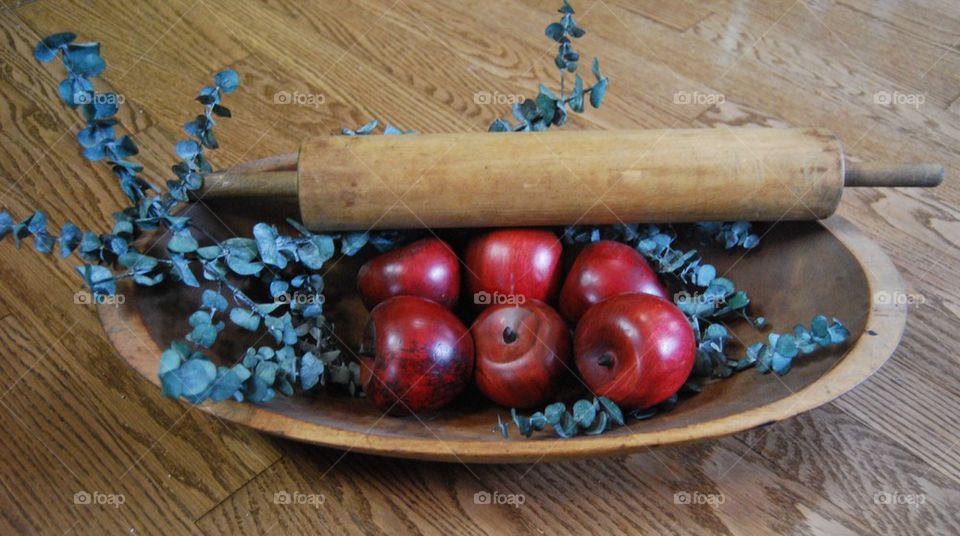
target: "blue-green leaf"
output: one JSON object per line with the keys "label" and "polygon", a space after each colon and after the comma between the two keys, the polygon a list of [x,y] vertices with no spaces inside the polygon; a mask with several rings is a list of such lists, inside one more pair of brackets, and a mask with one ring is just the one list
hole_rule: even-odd
{"label": "blue-green leaf", "polygon": [[560,42],[564,34],[564,28],[560,23],[554,22],[547,26],[544,33],[548,37],[552,39],[557,42]]}
{"label": "blue-green leaf", "polygon": [[217,373],[216,366],[210,361],[206,359],[190,359],[184,363],[175,373],[179,376],[183,386],[182,393],[183,396],[197,396],[206,391],[216,377]]}
{"label": "blue-green leaf", "polygon": [[792,365],[793,358],[783,355],[778,352],[774,352],[771,360],[770,367],[777,375],[782,375],[788,373]]}
{"label": "blue-green leaf", "polygon": [[158,259],[140,253],[135,251],[128,251],[118,257],[118,261],[121,265],[130,269],[136,273],[143,274],[150,272],[158,265]]}
{"label": "blue-green leaf", "polygon": [[828,329],[830,340],[832,344],[839,344],[845,341],[850,335],[849,331],[838,319],[833,319],[832,323]]}
{"label": "blue-green leaf", "polygon": [[112,295],[116,293],[116,284],[112,273],[108,268],[101,266],[84,265],[76,268],[83,278],[86,285],[90,290],[96,294],[103,295]]}
{"label": "blue-green leaf", "polygon": [[187,336],[187,340],[195,343],[205,348],[210,348],[216,341],[219,331],[218,327],[222,328],[223,324],[221,323],[214,325],[209,323],[196,325],[194,328]]}
{"label": "blue-green leaf", "polygon": [[190,263],[184,256],[177,254],[171,255],[170,259],[172,262],[172,269],[171,271],[175,278],[188,286],[196,288],[200,286],[191,268]]}
{"label": "blue-green leaf", "polygon": [[255,331],[259,328],[260,322],[260,317],[252,311],[240,308],[233,308],[230,312],[230,318],[233,323],[249,331]]}
{"label": "blue-green leaf", "polygon": [[216,74],[214,78],[215,84],[221,88],[225,94],[231,93],[237,89],[240,82],[238,73],[233,70],[225,70]]}
{"label": "blue-green leaf", "polygon": [[588,428],[593,424],[597,411],[597,406],[592,402],[585,400],[577,400],[573,406],[573,417],[579,427],[584,428]]}
{"label": "blue-green leaf", "polygon": [[193,327],[200,325],[210,324],[212,319],[211,315],[209,312],[202,310],[198,310],[192,314],[188,319],[189,325]]}
{"label": "blue-green leaf", "polygon": [[268,385],[273,385],[276,380],[276,376],[279,369],[279,364],[272,361],[260,361],[257,365],[254,374],[257,379]]}
{"label": "blue-green leaf", "polygon": [[202,306],[208,309],[222,311],[227,309],[229,305],[226,299],[219,293],[211,289],[205,289],[202,295],[202,299],[201,300]]}
{"label": "blue-green leaf", "polygon": [[240,365],[228,369],[224,367],[220,367],[216,378],[211,386],[209,396],[212,401],[221,401],[232,397],[242,386],[243,381],[238,373],[238,369],[245,371],[247,370]]}
{"label": "blue-green leaf", "polygon": [[[59,240],[60,252],[60,256],[64,258],[68,257],[79,245],[82,237],[82,231],[75,225],[67,222],[62,228]],[[0,237],[2,237],[2,233],[0,233]]]}
{"label": "blue-green leaf", "polygon": [[324,362],[309,352],[302,355],[300,372],[301,388],[304,390],[310,390],[318,384],[324,372],[325,366]]}
{"label": "blue-green leaf", "polygon": [[64,64],[72,74],[80,77],[89,78],[99,76],[106,67],[106,63],[100,55],[100,47],[99,43],[84,43],[80,44],[71,44],[67,46],[63,59]]}
{"label": "blue-green leaf", "polygon": [[620,426],[624,426],[624,419],[622,411],[616,403],[605,397],[601,396],[597,398],[604,411],[610,418],[613,422]]}
{"label": "blue-green leaf", "polygon": [[557,402],[546,407],[544,411],[545,418],[548,424],[555,426],[559,423],[566,412],[566,406],[561,402]]}
{"label": "blue-green leaf", "polygon": [[367,243],[369,240],[369,233],[365,232],[356,232],[352,233],[348,233],[343,236],[341,244],[341,252],[346,256],[352,256],[359,252]]}
{"label": "blue-green leaf", "polygon": [[168,398],[177,399],[183,394],[183,384],[177,370],[175,370],[164,374],[160,375],[162,394]]}
{"label": "blue-green leaf", "polygon": [[195,252],[198,247],[198,242],[192,235],[188,228],[175,233],[168,243],[167,249],[173,252],[185,254]]}
{"label": "blue-green leaf", "polygon": [[265,382],[258,377],[253,377],[248,385],[248,388],[246,392],[248,400],[253,403],[267,403],[275,397],[275,391]]}
{"label": "blue-green leaf", "polygon": [[776,353],[788,359],[792,359],[798,355],[799,349],[796,343],[796,340],[794,336],[789,334],[784,334],[778,338],[774,349]]}
{"label": "blue-green leaf", "polygon": [[164,351],[161,355],[159,369],[159,375],[161,376],[180,367],[183,357],[179,352],[172,348]]}
{"label": "blue-green leaf", "polygon": [[703,287],[708,287],[716,278],[716,270],[714,266],[706,264],[708,265],[701,265],[697,271],[694,283],[698,286]]}
{"label": "blue-green leaf", "polygon": [[264,223],[259,223],[254,226],[253,232],[260,257],[264,264],[275,266],[280,269],[284,269],[287,265],[287,259],[279,252],[277,244],[278,233],[275,227]]}
{"label": "blue-green leaf", "polygon": [[207,260],[212,260],[217,258],[222,254],[222,250],[219,246],[213,245],[209,246],[201,247],[196,250],[197,255],[202,259]]}
{"label": "blue-green leaf", "polygon": [[368,123],[362,126],[354,132],[358,135],[367,135],[371,133],[375,129],[379,122],[375,118]]}
{"label": "blue-green leaf", "polygon": [[601,105],[607,90],[608,83],[608,79],[605,78],[598,81],[592,88],[590,95],[590,104],[595,108],[599,108]]}
{"label": "blue-green leaf", "polygon": [[583,80],[578,73],[575,77],[575,81],[574,88],[569,101],[569,104],[572,110],[578,113],[582,113],[584,109],[584,91]]}
{"label": "blue-green leaf", "polygon": [[185,161],[191,161],[201,152],[201,148],[198,142],[191,140],[184,140],[177,142],[175,149],[178,156]]}
{"label": "blue-green leaf", "polygon": [[58,50],[63,47],[73,42],[77,37],[74,33],[66,32],[49,35],[39,42],[34,49],[34,56],[38,61],[46,63],[55,59]]}
{"label": "blue-green leaf", "polygon": [[13,225],[13,220],[9,212],[5,211],[0,211],[0,239],[2,239],[11,232]]}
{"label": "blue-green leaf", "polygon": [[490,132],[511,132],[512,128],[509,122],[498,118],[491,124],[488,130]]}
{"label": "blue-green leaf", "polygon": [[236,256],[231,252],[226,259],[226,264],[231,270],[239,275],[246,276],[256,275],[260,273],[265,266],[261,263],[248,261]]}
{"label": "blue-green leaf", "polygon": [[47,222],[47,218],[44,212],[40,211],[36,211],[29,219],[26,223],[27,229],[31,234],[36,235],[46,232]]}

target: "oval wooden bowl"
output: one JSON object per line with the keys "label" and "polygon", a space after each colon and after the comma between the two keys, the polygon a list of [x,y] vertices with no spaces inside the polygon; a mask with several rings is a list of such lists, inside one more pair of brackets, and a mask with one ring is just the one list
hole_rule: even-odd
{"label": "oval wooden bowl", "polygon": [[[746,370],[729,379],[705,384],[702,393],[683,399],[673,411],[596,436],[559,439],[546,430],[529,439],[520,437],[513,426],[508,441],[492,431],[498,415],[509,421],[509,412],[473,395],[436,414],[397,418],[384,416],[363,399],[321,393],[277,398],[268,404],[256,405],[231,401],[201,404],[201,410],[269,434],[334,448],[397,457],[459,462],[512,463],[631,453],[642,449],[713,438],[769,424],[815,408],[850,390],[877,370],[895,350],[905,325],[906,307],[886,298],[904,290],[902,280],[884,252],[847,221],[836,217],[823,222],[780,223],[771,227],[758,249],[748,254],[699,247],[704,256],[751,296],[753,313],[765,315],[773,330],[785,331],[821,312],[841,319],[853,334],[849,343],[797,359],[792,371],[783,377]],[[101,305],[97,309],[107,335],[121,356],[149,381],[157,385],[158,358],[171,340],[182,338],[189,330],[185,320],[199,303],[199,292],[173,284],[151,289],[124,284],[118,289],[127,298],[121,306]],[[336,323],[338,336],[355,348],[366,316],[355,292],[354,275],[363,257],[332,261],[327,275],[327,316]],[[231,228],[248,235],[254,222],[243,210],[221,209],[214,215],[200,205],[192,206],[192,217],[207,229],[220,228],[219,238],[232,236]],[[229,328],[216,349],[221,356],[239,356],[252,339]],[[767,337],[742,321],[728,326],[745,345]],[[154,247],[165,247],[161,237]]]}

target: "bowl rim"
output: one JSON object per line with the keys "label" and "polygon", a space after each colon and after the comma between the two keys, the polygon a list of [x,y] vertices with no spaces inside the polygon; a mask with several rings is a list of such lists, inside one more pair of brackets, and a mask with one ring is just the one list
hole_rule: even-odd
{"label": "bowl rim", "polygon": [[[621,455],[651,448],[715,438],[760,427],[792,417],[827,403],[857,386],[881,367],[897,348],[906,324],[907,304],[891,300],[877,300],[878,295],[904,292],[904,283],[894,264],[880,246],[844,218],[834,216],[817,222],[833,235],[858,259],[867,280],[869,300],[865,331],[832,368],[811,384],[777,401],[739,413],[695,424],[655,431],[641,431],[615,435],[583,436],[570,439],[543,437],[531,440],[497,441],[470,439],[442,439],[424,426],[434,437],[387,436],[354,431],[302,420],[286,414],[271,411],[268,407],[234,401],[204,402],[196,407],[224,420],[288,439],[344,450],[393,457],[464,463],[523,463],[611,455]],[[139,335],[147,332],[141,316],[130,313],[130,308],[102,304],[97,306],[98,316],[110,341],[120,356],[151,383],[160,386],[156,371],[156,360],[163,351],[152,338]]]}

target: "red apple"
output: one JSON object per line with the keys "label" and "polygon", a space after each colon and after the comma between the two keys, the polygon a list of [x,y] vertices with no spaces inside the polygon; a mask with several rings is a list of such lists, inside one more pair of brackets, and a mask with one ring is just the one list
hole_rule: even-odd
{"label": "red apple", "polygon": [[610,297],[628,293],[642,293],[669,299],[668,291],[661,283],[642,255],[632,247],[616,241],[602,240],[588,246],[578,255],[565,280],[560,294],[559,307],[560,311],[569,322],[576,323],[589,307]]}
{"label": "red apple", "polygon": [[562,247],[557,237],[549,231],[530,229],[506,229],[491,232],[473,239],[467,246],[465,255],[466,283],[468,291],[472,296],[475,304],[482,306],[500,303],[515,304],[528,300],[550,302],[555,298],[561,279],[560,262]]}
{"label": "red apple", "polygon": [[427,298],[451,309],[457,302],[460,288],[460,268],[458,259],[449,245],[441,240],[433,238],[420,240],[374,258],[361,267],[358,277],[358,287],[364,304],[368,310],[393,296],[406,295]]}
{"label": "red apple", "polygon": [[398,296],[382,302],[372,310],[360,350],[361,372],[360,380],[367,397],[376,407],[393,415],[399,415],[439,409],[457,397],[470,382],[474,365],[473,342],[468,330],[454,314],[436,302],[413,296]]}
{"label": "red apple", "polygon": [[471,332],[475,345],[476,369],[474,381],[479,390],[493,401],[506,407],[529,408],[542,406],[551,400],[572,368],[570,335],[566,323],[558,313],[543,302],[531,300],[519,305],[493,305],[483,311],[472,326]]}
{"label": "red apple", "polygon": [[594,394],[607,397],[625,408],[647,408],[664,401],[678,391],[691,373],[696,353],[696,343],[693,331],[685,315],[672,303],[648,294],[627,294],[613,297],[593,306],[583,315],[576,329],[574,345],[576,364],[584,381]]}

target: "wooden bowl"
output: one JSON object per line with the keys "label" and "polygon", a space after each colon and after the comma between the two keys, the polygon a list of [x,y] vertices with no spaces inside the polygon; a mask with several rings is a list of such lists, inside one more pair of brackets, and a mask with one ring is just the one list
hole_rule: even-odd
{"label": "wooden bowl", "polygon": [[[397,418],[384,416],[365,400],[321,393],[278,398],[262,406],[231,401],[202,404],[199,409],[260,431],[314,444],[387,456],[443,461],[513,463],[629,453],[643,449],[718,437],[773,423],[815,408],[850,390],[879,368],[895,350],[905,325],[906,306],[888,298],[904,291],[895,267],[881,249],[843,219],[837,217],[821,222],[787,222],[771,226],[758,249],[747,254],[700,246],[703,256],[750,294],[753,314],[764,314],[773,330],[786,331],[820,313],[840,318],[852,333],[851,342],[798,358],[789,374],[781,377],[748,369],[729,379],[707,383],[700,394],[683,399],[673,411],[596,436],[558,439],[549,430],[524,439],[513,429],[507,441],[493,431],[498,415],[509,421],[509,411],[473,395],[436,414]],[[97,310],[107,335],[121,356],[149,381],[159,385],[157,374],[159,356],[170,342],[190,332],[185,320],[197,307],[200,292],[174,284],[148,289],[125,283],[117,290],[126,296],[122,306],[100,305]],[[354,275],[364,256],[336,261],[327,275],[327,316],[335,322],[339,337],[355,347],[367,316],[356,294]],[[199,204],[189,208],[194,219],[219,238],[234,236],[230,229],[249,236],[254,221],[240,208],[218,210],[216,216]],[[252,340],[230,327],[216,351],[232,362]],[[728,326],[745,345],[767,337],[743,321]],[[164,247],[165,239],[159,238],[154,247]]]}

